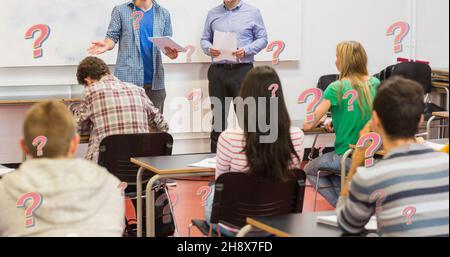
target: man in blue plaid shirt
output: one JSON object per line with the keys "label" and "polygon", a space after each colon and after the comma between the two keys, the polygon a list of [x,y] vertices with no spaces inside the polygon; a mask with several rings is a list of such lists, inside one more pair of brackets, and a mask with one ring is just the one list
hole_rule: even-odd
{"label": "man in blue plaid shirt", "polygon": [[[125,82],[131,83],[144,88],[148,96],[153,103],[155,107],[159,108],[162,114],[166,95],[164,77],[164,69],[160,50],[147,38],[152,37],[171,37],[173,33],[170,15],[168,11],[162,7],[154,0],[134,0],[118,6],[113,9],[110,23],[105,40],[91,43],[93,44],[88,50],[90,54],[99,55],[111,50],[119,43],[119,48],[117,62],[115,70],[115,76],[119,79]],[[178,52],[174,49],[166,48],[164,53],[170,58],[175,60],[178,56]]]}

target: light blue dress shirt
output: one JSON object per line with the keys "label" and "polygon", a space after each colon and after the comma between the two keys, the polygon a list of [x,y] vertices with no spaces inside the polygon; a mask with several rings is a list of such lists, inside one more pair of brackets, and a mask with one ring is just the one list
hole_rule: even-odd
{"label": "light blue dress shirt", "polygon": [[[201,41],[202,48],[205,54],[210,55],[210,49],[213,48],[214,31],[229,32],[236,32],[238,39],[238,48],[243,48],[245,51],[245,58],[239,61],[242,63],[250,63],[254,62],[254,56],[267,47],[268,41],[268,36],[262,16],[258,9],[242,1],[234,10],[228,10],[223,3],[209,12],[207,17],[203,35]],[[226,61],[220,63],[231,63]]]}

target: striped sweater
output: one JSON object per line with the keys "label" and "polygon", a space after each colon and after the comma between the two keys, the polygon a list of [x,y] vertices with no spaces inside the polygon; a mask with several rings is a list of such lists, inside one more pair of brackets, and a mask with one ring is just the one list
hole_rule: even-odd
{"label": "striped sweater", "polygon": [[372,216],[376,215],[378,219],[378,231],[380,236],[391,237],[415,237],[448,236],[449,232],[449,158],[447,154],[437,152],[422,145],[415,144],[403,146],[393,150],[381,161],[372,168],[359,168],[351,183],[349,197],[340,197],[337,209],[339,226],[346,232],[353,234],[361,233]]}
{"label": "striped sweater", "polygon": [[[221,175],[228,172],[246,172],[248,168],[247,158],[244,149],[246,145],[244,132],[240,129],[228,129],[222,133],[218,141],[216,175],[216,180]],[[291,128],[290,132],[293,145],[300,159],[300,162],[297,158],[293,158],[290,167],[294,169],[300,169],[301,163],[304,153],[304,134],[300,128]]]}

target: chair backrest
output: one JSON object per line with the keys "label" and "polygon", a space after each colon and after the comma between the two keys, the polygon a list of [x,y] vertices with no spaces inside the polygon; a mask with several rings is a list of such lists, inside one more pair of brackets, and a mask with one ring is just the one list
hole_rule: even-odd
{"label": "chair backrest", "polygon": [[317,83],[317,88],[321,89],[324,93],[326,89],[327,89],[329,85],[338,80],[339,80],[339,75],[337,74],[333,74],[329,75],[325,75],[319,78],[318,85]]}
{"label": "chair backrest", "polygon": [[[170,134],[164,133],[149,133],[147,134],[139,134],[117,135],[110,136],[103,139],[100,145],[100,150],[98,164],[106,169],[120,180],[127,183],[130,185],[136,185],[136,178],[139,167],[129,161],[133,157],[139,157],[162,156],[171,155],[173,146],[173,138]],[[146,181],[151,175],[146,174],[143,181]]]}
{"label": "chair backrest", "polygon": [[306,176],[304,172],[300,170],[295,170],[293,178],[285,183],[276,183],[268,181],[260,180],[241,172],[235,172],[227,173],[219,177],[216,182],[214,200],[211,217],[211,223],[216,224],[220,223],[240,228],[246,225],[246,217],[265,217],[302,212],[306,181]]}
{"label": "chair backrest", "polygon": [[393,76],[400,76],[417,82],[421,84],[426,94],[431,93],[432,89],[432,70],[430,66],[426,63],[412,62],[404,62],[406,63],[401,63],[394,65],[388,67],[380,73],[380,77],[382,81],[388,79]]}

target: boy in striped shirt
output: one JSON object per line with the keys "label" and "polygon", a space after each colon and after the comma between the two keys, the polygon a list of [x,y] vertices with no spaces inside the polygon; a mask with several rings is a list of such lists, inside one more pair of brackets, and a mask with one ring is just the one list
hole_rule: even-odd
{"label": "boy in striped shirt", "polygon": [[353,159],[352,167],[348,179],[352,181],[349,190],[346,182],[339,201],[337,210],[339,225],[346,232],[352,234],[361,233],[372,216],[376,213],[378,220],[378,231],[381,236],[394,237],[394,236],[411,237],[448,236],[449,232],[449,156],[438,152],[416,143],[415,136],[419,125],[423,120],[423,89],[418,83],[401,78],[394,78],[385,82],[380,88],[374,103],[374,110],[372,122],[361,131],[361,135],[374,131],[382,136],[386,155],[384,159],[371,168],[357,167],[363,165],[365,148],[356,150]]}

